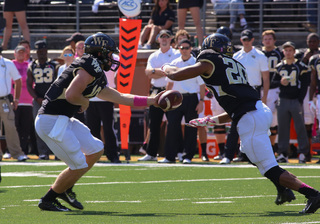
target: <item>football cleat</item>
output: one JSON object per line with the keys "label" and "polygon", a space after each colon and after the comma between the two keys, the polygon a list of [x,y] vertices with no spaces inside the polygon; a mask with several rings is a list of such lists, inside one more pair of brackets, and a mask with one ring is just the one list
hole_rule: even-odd
{"label": "football cleat", "polygon": [[189,123],[186,123],[187,126],[192,127],[203,127],[207,126],[208,122],[210,118],[209,116],[202,118],[198,118],[190,120]]}
{"label": "football cleat", "polygon": [[61,194],[60,193],[58,197],[60,198],[71,205],[71,206],[75,208],[80,209],[82,210],[83,208],[82,204],[78,201],[77,202],[76,195],[76,194],[70,190],[69,190],[65,192]]}
{"label": "football cleat", "polygon": [[320,209],[320,194],[316,195],[318,196],[313,197],[309,197],[307,203],[305,207],[300,213],[314,213],[316,212],[319,207]]}
{"label": "football cleat", "polygon": [[280,205],[286,202],[291,202],[291,201],[296,199],[294,194],[291,189],[286,188],[282,193],[278,192],[277,199],[276,197],[275,204]]}
{"label": "football cleat", "polygon": [[38,207],[43,210],[52,211],[71,211],[70,209],[62,205],[61,204],[58,200],[55,199],[54,201],[43,201],[43,199],[41,198],[38,204]]}

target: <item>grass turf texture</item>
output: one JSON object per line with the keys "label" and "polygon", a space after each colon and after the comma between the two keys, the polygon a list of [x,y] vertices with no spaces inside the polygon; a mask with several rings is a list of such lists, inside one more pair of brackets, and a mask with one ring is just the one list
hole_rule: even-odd
{"label": "grass turf texture", "polygon": [[[61,162],[48,162],[42,163],[30,160],[29,164],[12,162],[0,163],[2,170],[2,182],[0,186],[0,223],[320,223],[320,211],[314,214],[302,215],[298,213],[304,208],[305,198],[296,192],[296,200],[286,205],[276,206],[274,202],[276,195],[276,190],[272,183],[261,176],[257,169],[246,164],[232,166],[228,167],[216,165],[195,166],[174,164],[169,166],[152,163],[135,163],[116,165],[105,163],[99,163],[82,178],[74,188],[78,199],[85,207],[83,211],[74,209],[70,212],[54,212],[42,211],[37,207],[38,201],[47,191],[60,171],[67,167]],[[286,168],[308,184],[320,189],[319,166],[315,165],[300,166],[291,165]],[[66,206],[71,208],[68,204],[61,202]]]}

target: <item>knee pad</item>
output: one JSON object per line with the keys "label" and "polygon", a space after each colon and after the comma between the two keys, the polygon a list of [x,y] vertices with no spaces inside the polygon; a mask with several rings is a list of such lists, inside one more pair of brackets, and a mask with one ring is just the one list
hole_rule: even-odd
{"label": "knee pad", "polygon": [[226,134],[226,132],[225,125],[215,125],[213,129],[214,129],[214,134]]}
{"label": "knee pad", "polygon": [[278,134],[278,127],[276,126],[274,127],[270,127],[271,135],[272,136],[274,136]]}
{"label": "knee pad", "polygon": [[274,166],[276,167],[273,167],[267,171],[264,175],[266,177],[272,181],[274,183],[279,184],[279,179],[282,173],[286,171],[285,170],[278,166]]}

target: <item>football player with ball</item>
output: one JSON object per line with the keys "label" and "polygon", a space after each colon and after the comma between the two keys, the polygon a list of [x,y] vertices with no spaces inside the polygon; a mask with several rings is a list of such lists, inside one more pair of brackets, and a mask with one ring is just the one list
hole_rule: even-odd
{"label": "football player with ball", "polygon": [[195,127],[226,123],[230,121],[236,122],[241,142],[240,150],[245,153],[252,163],[256,165],[262,175],[271,180],[276,187],[278,192],[275,202],[278,205],[296,200],[292,190],[297,191],[305,196],[308,200],[305,207],[300,213],[315,213],[320,206],[320,192],[304,183],[291,173],[281,168],[276,161],[269,138],[268,133],[272,119],[272,112],[261,100],[258,96],[258,92],[249,85],[247,78],[246,71],[242,64],[232,58],[233,49],[229,38],[221,34],[216,33],[207,37],[203,42],[201,50],[195,65],[182,68],[167,66],[163,68],[164,74],[172,80],[183,80],[201,76],[206,84],[207,88],[214,93],[217,100],[226,112],[217,116],[198,119],[194,119],[188,124]]}
{"label": "football player with ball", "polygon": [[72,206],[78,209],[83,209],[82,204],[76,199],[76,195],[72,189],[75,184],[100,158],[104,150],[104,143],[91,135],[89,128],[73,117],[75,113],[82,113],[89,107],[89,98],[98,97],[103,100],[130,106],[148,106],[152,105],[159,107],[158,101],[160,96],[165,92],[161,92],[152,97],[123,94],[112,88],[107,86],[107,81],[104,72],[110,70],[114,71],[118,69],[120,63],[112,58],[113,53],[119,53],[115,43],[108,35],[101,33],[97,33],[88,37],[85,42],[85,55],[71,64],[54,82],[50,87],[45,96],[44,100],[36,118],[35,127],[38,134],[57,157],[66,163],[69,166],[59,174],[54,183],[47,193],[40,200],[38,206],[41,210],[56,211],[70,211],[70,209],[60,204],[57,198],[64,200]]}

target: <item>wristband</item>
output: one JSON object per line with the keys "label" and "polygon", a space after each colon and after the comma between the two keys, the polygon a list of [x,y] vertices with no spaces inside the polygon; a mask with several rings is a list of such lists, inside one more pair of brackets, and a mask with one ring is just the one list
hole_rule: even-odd
{"label": "wristband", "polygon": [[134,96],[133,101],[133,105],[136,106],[148,106],[147,101],[148,97],[144,96]]}

